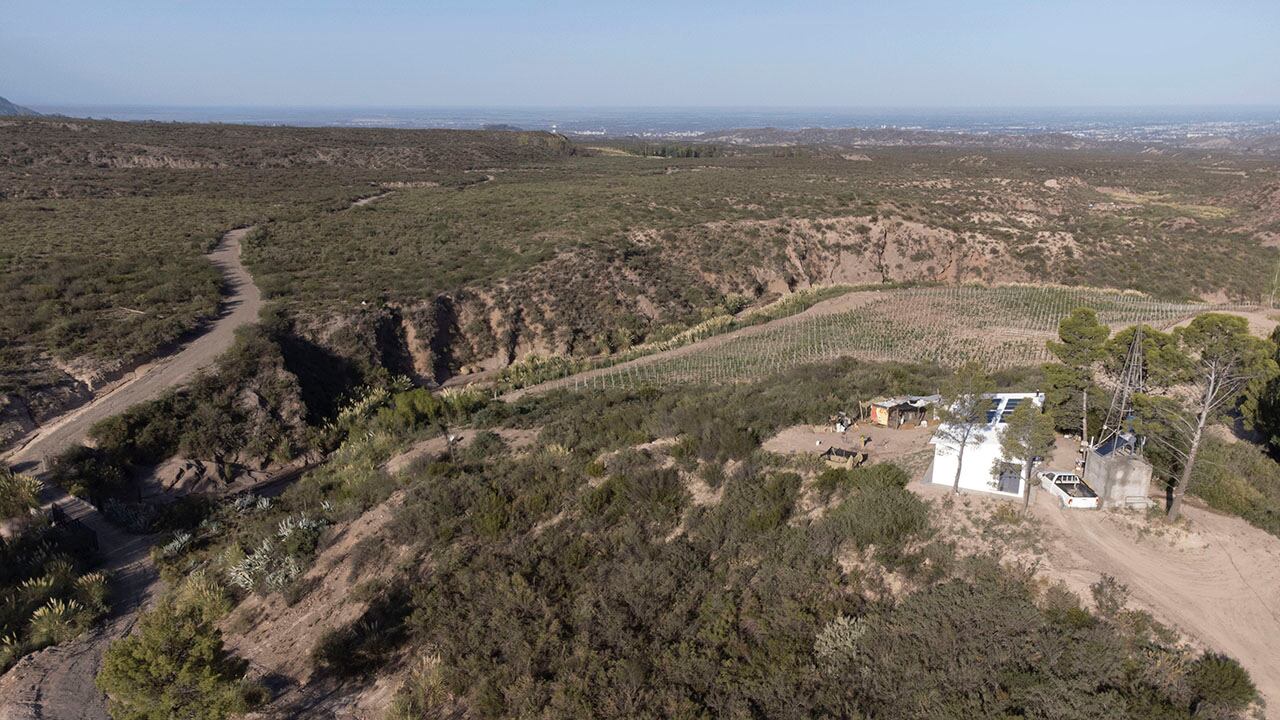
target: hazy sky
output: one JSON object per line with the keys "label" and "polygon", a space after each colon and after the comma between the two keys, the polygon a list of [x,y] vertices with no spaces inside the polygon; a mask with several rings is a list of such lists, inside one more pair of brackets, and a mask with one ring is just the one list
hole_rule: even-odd
{"label": "hazy sky", "polygon": [[819,2],[775,0],[502,1],[146,0],[0,0],[0,94],[18,103],[371,106],[978,106],[1280,104],[1280,0],[954,0]]}

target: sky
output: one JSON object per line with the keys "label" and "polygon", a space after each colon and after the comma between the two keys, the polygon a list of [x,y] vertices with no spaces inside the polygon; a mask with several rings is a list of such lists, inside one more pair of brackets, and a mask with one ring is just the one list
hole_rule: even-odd
{"label": "sky", "polygon": [[0,95],[20,104],[129,104],[203,106],[525,107],[1004,107],[1196,105],[1280,105],[1280,2],[1276,0],[897,0],[829,2],[735,0],[593,0],[493,0],[393,2],[342,0],[0,0]]}

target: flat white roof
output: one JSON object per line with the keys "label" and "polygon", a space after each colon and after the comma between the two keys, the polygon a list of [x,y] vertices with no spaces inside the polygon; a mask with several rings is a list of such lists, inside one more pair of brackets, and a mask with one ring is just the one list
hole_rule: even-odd
{"label": "flat white roof", "polygon": [[[1044,393],[1034,392],[1011,393],[991,393],[983,396],[992,399],[992,405],[987,414],[987,420],[982,443],[975,444],[998,443],[999,439],[996,431],[1005,424],[1004,419],[1021,403],[1029,400],[1042,407],[1045,399]],[[955,446],[947,438],[940,439],[937,433],[928,441],[933,445]],[[947,423],[939,427],[939,433],[947,428]]]}

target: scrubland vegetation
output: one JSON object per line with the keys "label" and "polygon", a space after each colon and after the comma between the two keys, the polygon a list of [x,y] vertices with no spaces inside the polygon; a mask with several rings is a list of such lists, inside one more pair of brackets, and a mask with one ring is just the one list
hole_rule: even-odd
{"label": "scrubland vegetation", "polygon": [[[491,368],[531,354],[580,360],[668,338],[740,297],[761,305],[783,293],[814,286],[895,282],[1023,281],[1138,289],[1168,300],[1213,295],[1254,302],[1267,293],[1277,254],[1258,239],[1274,223],[1276,171],[1267,161],[1228,156],[1211,161],[1091,152],[907,148],[866,150],[869,161],[852,162],[820,149],[794,148],[784,155],[753,148],[577,148],[556,135],[525,133],[264,128],[30,119],[3,125],[0,267],[6,280],[0,293],[8,312],[0,326],[3,392],[38,422],[85,395],[83,383],[154,354],[215,313],[217,279],[200,255],[227,228],[257,223],[244,254],[266,295],[298,318],[306,336],[350,357],[371,347],[415,358],[398,369],[438,380],[481,366]],[[393,191],[372,205],[350,208],[353,199]]]}
{"label": "scrubland vegetation", "polygon": [[[1190,300],[1258,301],[1278,261],[1257,233],[1274,226],[1276,170],[1263,160],[1220,160],[1242,174],[1210,173],[1196,160],[1083,153],[878,148],[856,163],[823,152],[628,145],[587,152],[549,134],[379,132],[40,121],[5,123],[0,208],[0,300],[16,310],[0,321],[4,393],[28,403],[68,379],[68,361],[128,365],[178,338],[216,313],[218,280],[200,257],[226,228],[255,223],[243,255],[274,309],[202,378],[94,427],[92,444],[59,458],[51,478],[131,531],[162,533],[151,554],[165,582],[164,598],[108,653],[98,680],[118,718],[227,717],[275,699],[226,641],[239,631],[236,607],[266,596],[294,606],[322,589],[306,570],[369,510],[395,508],[388,527],[352,549],[352,572],[385,571],[353,591],[362,612],[298,651],[322,678],[349,689],[387,672],[404,678],[390,717],[941,717],[1140,718],[1243,717],[1257,691],[1235,660],[1195,651],[1145,613],[1126,608],[1124,587],[1104,577],[1087,601],[1002,558],[964,554],[937,532],[930,506],[905,488],[907,473],[890,464],[821,473],[760,450],[761,442],[786,425],[820,422],[873,395],[936,392],[960,360],[987,359],[1001,388],[1051,387],[1055,421],[1069,429],[1083,371],[1111,372],[1119,336],[1080,363],[1024,368],[1049,357],[1041,344],[1071,309],[1085,304],[1113,325],[1170,322],[1206,307]],[[0,667],[38,646],[69,640],[106,611],[105,578],[91,573],[82,539],[34,520],[0,547]],[[693,371],[656,364],[649,374],[608,373],[588,392],[555,392],[506,404],[478,391],[412,389],[406,377],[440,381],[465,371],[511,365],[497,381],[518,387],[590,364],[603,365],[793,313],[853,286],[921,284],[884,295],[901,300],[761,334],[756,344],[726,344]],[[1278,465],[1256,448],[1208,439],[1186,490],[1276,533]],[[137,501],[139,475],[171,456],[210,462],[229,473],[313,464],[277,496],[196,497],[159,508]],[[1152,370],[1186,384],[1195,376],[1170,348],[1201,360],[1205,345],[1151,330]],[[1229,403],[1262,433],[1274,435],[1275,378],[1265,378]],[[446,448],[391,477],[382,465],[411,442],[434,437]],[[35,490],[12,475],[1,477],[5,516],[25,516]],[[527,449],[508,447],[498,430],[537,434]],[[1038,287],[956,287],[966,282],[1028,281]],[[1142,289],[1150,296],[1108,294],[1087,287]],[[462,426],[477,434],[464,446],[449,439]],[[1179,471],[1176,453],[1161,460],[1165,477]]]}
{"label": "scrubland vegetation", "polygon": [[24,655],[40,648],[72,640],[93,625],[108,609],[107,577],[91,570],[92,550],[85,537],[68,526],[50,527],[47,520],[30,517],[29,512],[37,506],[37,485],[34,480],[0,467],[0,522],[11,523],[9,535],[0,535],[0,674]]}
{"label": "scrubland vegetation", "polygon": [[[656,338],[672,323],[691,325],[706,319],[701,313],[735,295],[754,300],[812,285],[938,281],[1027,282],[1138,289],[1168,300],[1215,294],[1257,302],[1278,258],[1253,236],[1272,208],[1264,188],[1275,181],[1272,169],[1261,164],[1245,179],[1226,179],[1178,161],[1091,155],[992,153],[979,159],[944,151],[879,151],[870,163],[853,163],[821,156],[778,158],[757,155],[654,161],[620,156],[573,157],[553,165],[490,173],[491,180],[458,193],[445,188],[406,189],[358,213],[332,214],[273,224],[249,246],[252,268],[270,296],[292,308],[326,307],[345,313],[361,303],[401,306],[420,336],[447,340],[426,349],[445,357],[441,370],[448,376],[480,362],[535,349],[573,357],[617,353]],[[1221,217],[1180,216],[1171,205],[1117,203],[1094,185],[1161,186],[1168,197],[1193,197],[1224,209]]]}
{"label": "scrubland vegetation", "polygon": [[[230,228],[323,215],[348,208],[353,200],[377,193],[381,183],[464,185],[473,179],[465,169],[556,158],[569,150],[561,137],[544,134],[461,132],[372,132],[40,119],[7,121],[0,130],[0,307],[0,422],[23,417],[39,422],[86,397],[87,389],[160,352],[217,314],[222,279],[203,256]],[[13,439],[0,427],[3,443]]]}
{"label": "scrubland vegetation", "polygon": [[[1037,582],[1032,571],[961,555],[934,534],[927,505],[904,488],[907,474],[889,464],[806,477],[759,449],[760,440],[786,424],[822,421],[848,399],[887,392],[920,392],[941,382],[946,372],[932,367],[845,362],[797,368],[753,384],[548,395],[508,405],[470,394],[437,398],[418,390],[378,395],[348,404],[346,440],[330,462],[273,500],[247,498],[224,506],[156,551],[174,599],[153,611],[149,625],[199,627],[196,617],[224,615],[246,593],[281,593],[293,603],[317,589],[298,579],[338,526],[398,491],[404,496],[386,533],[358,546],[358,567],[381,567],[400,556],[391,577],[365,593],[367,608],[358,619],[323,636],[310,651],[319,669],[350,682],[397,670],[404,655],[437,658],[409,672],[390,713],[396,719],[460,710],[477,717],[512,717],[551,710],[563,716],[956,717],[1015,715],[1038,717],[1237,717],[1255,695],[1246,674],[1229,659],[1191,652],[1146,614],[1124,608],[1124,589],[1112,583],[1096,589],[1092,612],[1064,588]],[[407,437],[462,425],[541,428],[534,448],[516,454],[491,432],[437,460],[428,458],[392,479],[377,468]],[[225,703],[264,699],[216,649],[200,666]],[[150,633],[112,652],[109,678],[127,677]],[[148,707],[170,707],[154,692],[142,701],[133,680],[111,686]],[[798,513],[802,496],[821,497],[818,514]],[[662,437],[679,439],[661,450],[635,449]],[[1003,374],[998,383],[1021,386],[1031,378]],[[218,631],[206,625],[203,641],[218,649]]]}

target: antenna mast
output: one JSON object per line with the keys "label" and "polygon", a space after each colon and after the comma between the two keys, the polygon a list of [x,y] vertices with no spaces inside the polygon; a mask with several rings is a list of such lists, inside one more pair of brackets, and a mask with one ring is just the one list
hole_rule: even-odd
{"label": "antenna mast", "polygon": [[1135,334],[1127,355],[1124,367],[1101,432],[1095,447],[1101,446],[1116,437],[1124,431],[1124,426],[1133,413],[1133,396],[1144,391],[1145,385],[1142,351],[1143,331],[1141,324],[1135,328]]}

